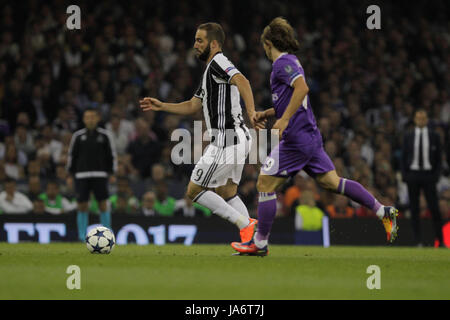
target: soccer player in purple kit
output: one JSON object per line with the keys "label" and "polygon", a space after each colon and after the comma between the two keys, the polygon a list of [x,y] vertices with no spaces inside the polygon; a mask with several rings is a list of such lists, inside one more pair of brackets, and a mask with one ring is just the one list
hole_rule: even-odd
{"label": "soccer player in purple kit", "polygon": [[257,181],[257,189],[259,194],[257,231],[249,242],[234,242],[230,245],[241,254],[256,255],[264,256],[268,254],[268,241],[276,211],[276,189],[285,183],[287,179],[302,170],[315,179],[321,187],[327,190],[344,195],[356,202],[374,211],[382,221],[386,231],[388,241],[393,242],[397,236],[398,227],[396,218],[399,212],[396,208],[382,205],[358,182],[339,177],[332,162],[324,149],[321,134],[317,126],[308,95],[309,88],[306,83],[304,71],[298,59],[294,53],[298,51],[299,44],[295,37],[293,27],[284,19],[278,16],[266,26],[261,37],[261,41],[268,59],[274,62],[270,80],[274,107],[262,112],[257,112],[253,121],[259,121],[273,117],[278,118],[272,128],[279,130],[281,141],[266,159]]}

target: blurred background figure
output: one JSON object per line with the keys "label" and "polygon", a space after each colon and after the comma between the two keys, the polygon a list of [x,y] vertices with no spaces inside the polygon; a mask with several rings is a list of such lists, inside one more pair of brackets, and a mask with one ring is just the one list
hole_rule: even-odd
{"label": "blurred background figure", "polygon": [[428,117],[427,113],[424,109],[420,109],[414,112],[414,122],[415,126],[413,130],[405,134],[402,152],[402,168],[403,180],[407,183],[411,215],[411,219],[416,245],[422,246],[421,229],[420,222],[421,218],[420,213],[420,203],[421,191],[423,191],[433,220],[435,236],[440,246],[444,246],[443,242],[442,227],[442,218],[440,214],[438,195],[436,185],[440,177],[442,166],[442,149],[439,135],[428,125]]}
{"label": "blurred background figure", "polygon": [[46,192],[40,194],[39,199],[43,201],[45,209],[44,209],[46,213],[48,213],[56,215],[70,212],[76,210],[77,206],[76,202],[71,202],[60,193],[60,188],[58,182],[55,180],[48,180],[46,188]]}
{"label": "blurred background figure", "polygon": [[117,157],[114,144],[108,132],[104,129],[96,127],[101,119],[97,110],[93,109],[86,109],[83,114],[83,121],[85,128],[77,131],[73,134],[70,147],[67,165],[67,169],[74,178],[78,208],[77,217],[78,232],[80,241],[84,241],[88,224],[88,203],[92,192],[98,204],[100,211],[100,223],[107,228],[111,228],[111,213],[107,205],[107,201],[109,197],[108,182],[108,177],[117,170]]}
{"label": "blurred background figure", "polygon": [[150,191],[148,191],[143,195],[141,203],[141,207],[139,210],[140,213],[145,216],[155,216],[156,212],[154,208],[156,196],[154,192]]}
{"label": "blurred background figure", "polygon": [[0,193],[0,212],[7,214],[24,214],[30,212],[33,208],[33,203],[29,200],[27,196],[20,192],[16,191],[16,181],[12,179],[8,178],[5,182],[5,190]]}
{"label": "blurred background figure", "polygon": [[211,210],[198,204],[198,203],[192,201],[189,197],[186,196],[182,199],[180,199],[175,202],[175,206],[174,215],[177,216],[189,217],[202,216],[211,216],[212,213]]}

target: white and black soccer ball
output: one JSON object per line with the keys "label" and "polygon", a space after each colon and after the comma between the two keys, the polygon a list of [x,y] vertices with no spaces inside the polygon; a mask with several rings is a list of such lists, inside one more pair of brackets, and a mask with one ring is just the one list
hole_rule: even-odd
{"label": "white and black soccer ball", "polygon": [[99,226],[94,228],[90,230],[86,237],[86,243],[88,250],[92,253],[109,254],[115,246],[115,236],[111,230],[103,226]]}

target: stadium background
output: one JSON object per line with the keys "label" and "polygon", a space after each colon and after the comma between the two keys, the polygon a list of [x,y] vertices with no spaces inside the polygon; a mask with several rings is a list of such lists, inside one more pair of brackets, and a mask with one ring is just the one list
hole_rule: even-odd
{"label": "stadium background", "polygon": [[[407,191],[400,175],[401,139],[410,126],[413,110],[420,107],[428,111],[431,124],[441,135],[443,148],[443,173],[438,185],[440,212],[445,221],[450,220],[449,139],[450,101],[450,31],[449,8],[445,1],[417,1],[412,5],[402,1],[376,3],[381,7],[382,30],[367,30],[366,25],[368,1],[316,1],[300,3],[296,1],[134,1],[69,2],[65,1],[1,1],[0,88],[0,189],[8,176],[17,180],[18,190],[26,194],[34,203],[34,214],[42,214],[43,208],[39,196],[50,177],[58,178],[62,194],[69,199],[73,198],[72,182],[64,170],[71,133],[82,125],[80,116],[86,107],[97,106],[103,115],[102,125],[109,129],[117,127],[115,141],[119,155],[119,171],[111,181],[111,194],[118,197],[113,211],[133,215],[143,215],[140,204],[146,191],[155,191],[163,215],[174,216],[174,201],[182,199],[193,166],[174,166],[170,160],[170,132],[177,127],[192,129],[193,120],[201,120],[201,115],[186,117],[139,111],[138,100],[144,96],[153,96],[168,102],[178,102],[191,98],[204,68],[191,51],[196,26],[207,21],[219,21],[224,28],[227,36],[224,52],[251,82],[257,109],[264,109],[272,105],[268,80],[271,66],[258,41],[263,28],[274,16],[283,15],[293,24],[301,44],[300,60],[305,69],[313,109],[324,139],[326,150],[334,161],[339,174],[358,181],[365,186],[384,204],[397,206],[404,221],[409,217]],[[319,190],[310,178],[298,176],[280,192],[278,217],[293,216],[303,190],[313,190],[317,206],[333,218],[375,218],[374,214],[339,196]],[[239,191],[251,214],[255,217],[257,196],[255,186],[258,171],[256,166],[246,165]],[[66,7],[75,3],[81,7],[81,30],[67,30]],[[430,215],[422,198],[422,217],[430,220]],[[197,210],[196,215],[210,215]]]}

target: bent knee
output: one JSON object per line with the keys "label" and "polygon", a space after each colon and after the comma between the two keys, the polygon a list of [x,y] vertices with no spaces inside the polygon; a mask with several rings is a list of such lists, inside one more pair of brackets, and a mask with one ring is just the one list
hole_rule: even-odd
{"label": "bent knee", "polygon": [[204,190],[203,188],[193,183],[189,183],[187,188],[186,195],[187,197],[193,201],[198,195],[202,190]]}
{"label": "bent knee", "polygon": [[263,192],[268,193],[275,192],[278,187],[286,180],[284,179],[267,175],[259,175],[256,186],[258,192]]}
{"label": "bent knee", "polygon": [[320,187],[324,189],[329,191],[336,192],[338,189],[340,178],[338,175],[334,174],[326,174],[326,175],[319,177],[315,178]]}

